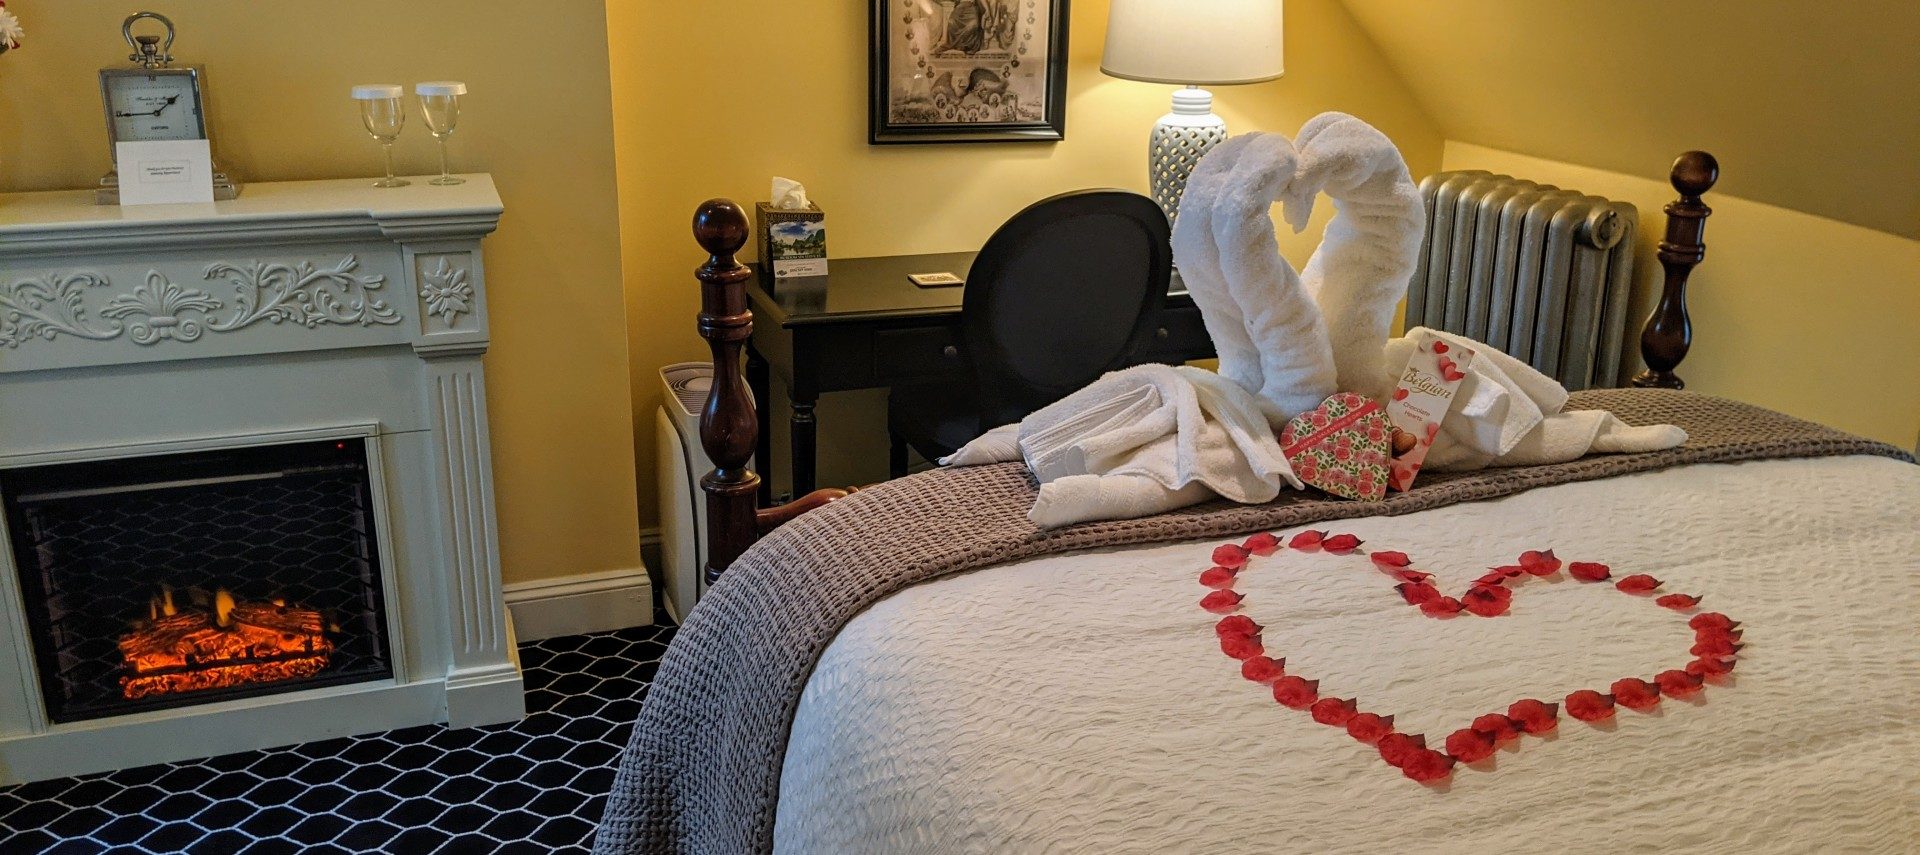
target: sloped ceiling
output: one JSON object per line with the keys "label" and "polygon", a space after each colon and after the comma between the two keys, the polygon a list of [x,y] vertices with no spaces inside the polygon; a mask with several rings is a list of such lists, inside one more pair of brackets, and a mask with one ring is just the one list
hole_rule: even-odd
{"label": "sloped ceiling", "polygon": [[1446,138],[1634,175],[1661,177],[1674,156],[1690,148],[1714,152],[1722,167],[1721,192],[1912,238],[1920,237],[1920,2],[1905,0],[1686,2],[1643,0],[1571,3],[1529,0],[1343,0],[1439,126]]}

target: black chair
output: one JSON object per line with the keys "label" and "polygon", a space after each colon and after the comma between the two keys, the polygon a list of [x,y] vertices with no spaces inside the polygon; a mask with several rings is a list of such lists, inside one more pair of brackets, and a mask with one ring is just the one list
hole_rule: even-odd
{"label": "black chair", "polygon": [[960,350],[973,369],[973,382],[963,387],[941,386],[895,388],[889,397],[890,466],[895,477],[906,474],[908,446],[929,460],[949,454],[990,428],[1017,421],[1083,387],[1106,372],[1136,363],[1164,302],[1172,267],[1169,223],[1160,208],[1146,196],[1119,190],[1085,190],[1056,196],[1031,205],[1001,226],[982,247],[968,275],[963,298]]}

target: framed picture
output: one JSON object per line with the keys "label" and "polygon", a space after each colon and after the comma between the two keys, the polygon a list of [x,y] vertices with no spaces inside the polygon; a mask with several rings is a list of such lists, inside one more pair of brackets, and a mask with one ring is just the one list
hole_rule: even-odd
{"label": "framed picture", "polygon": [[871,144],[1042,141],[1064,139],[1068,35],[1068,0],[871,0],[870,139]]}

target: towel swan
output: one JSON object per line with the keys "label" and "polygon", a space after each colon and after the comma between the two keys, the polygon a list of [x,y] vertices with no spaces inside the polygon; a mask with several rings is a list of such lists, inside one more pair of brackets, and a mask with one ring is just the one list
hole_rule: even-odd
{"label": "towel swan", "polygon": [[[1420,329],[1389,341],[1393,314],[1417,262],[1425,224],[1424,207],[1401,154],[1382,133],[1349,114],[1325,113],[1310,120],[1292,142],[1281,135],[1255,133],[1229,139],[1203,158],[1191,175],[1172,236],[1176,262],[1219,353],[1218,377],[1195,378],[1192,370],[1147,366],[1116,372],[1020,423],[992,431],[940,462],[959,466],[1024,459],[1042,484],[1030,519],[1042,527],[1163,512],[1225,494],[1238,501],[1262,501],[1284,485],[1300,487],[1273,438],[1275,428],[1339,390],[1383,397],[1420,336],[1433,333],[1477,353],[1425,464],[1435,470],[1564,462],[1591,452],[1655,451],[1684,443],[1685,432],[1672,425],[1629,427],[1605,411],[1564,411],[1566,389],[1518,360],[1471,339]],[[1336,214],[1301,275],[1279,253],[1271,207],[1282,204],[1285,220],[1296,232],[1304,229],[1321,192],[1334,200]],[[1150,439],[1157,425],[1168,425],[1166,435]]]}

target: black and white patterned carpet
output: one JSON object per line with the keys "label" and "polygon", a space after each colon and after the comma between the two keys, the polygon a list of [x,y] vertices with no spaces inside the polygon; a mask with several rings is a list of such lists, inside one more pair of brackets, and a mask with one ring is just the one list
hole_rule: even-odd
{"label": "black and white patterned carpet", "polygon": [[396,853],[400,855],[586,852],[604,805],[619,752],[624,747],[647,687],[675,628],[663,611],[654,626],[529,643],[521,647],[529,716],[510,725],[459,730],[430,726],[104,774],[0,788],[0,853],[7,855],[106,853],[189,853],[195,855],[255,855],[259,853]]}

